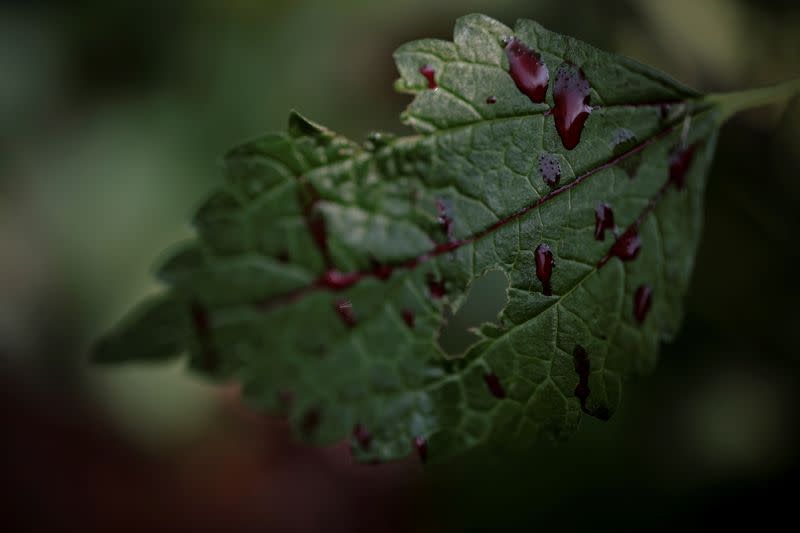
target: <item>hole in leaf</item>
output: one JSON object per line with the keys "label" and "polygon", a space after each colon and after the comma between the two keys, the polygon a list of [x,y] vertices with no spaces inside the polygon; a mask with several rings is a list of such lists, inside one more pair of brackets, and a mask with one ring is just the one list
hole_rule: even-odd
{"label": "hole in leaf", "polygon": [[497,269],[487,273],[473,282],[463,304],[454,315],[448,307],[445,311],[445,323],[440,332],[438,340],[441,349],[448,355],[460,355],[479,338],[469,330],[477,327],[487,322],[496,322],[499,312],[506,306],[507,300],[506,292],[509,282],[505,274]]}

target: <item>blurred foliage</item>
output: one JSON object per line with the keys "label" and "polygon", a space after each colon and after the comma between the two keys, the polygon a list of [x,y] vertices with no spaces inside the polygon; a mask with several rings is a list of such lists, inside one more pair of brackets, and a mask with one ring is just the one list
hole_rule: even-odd
{"label": "blurred foliage", "polygon": [[[723,129],[708,192],[707,222],[690,296],[689,315],[679,342],[664,349],[655,375],[634,382],[614,419],[605,424],[588,419],[576,438],[562,447],[544,447],[494,465],[481,461],[421,478],[415,465],[350,468],[345,447],[315,452],[288,443],[282,426],[242,413],[232,394],[197,382],[172,366],[98,372],[85,366],[87,344],[144,293],[156,289],[150,270],[159,250],[191,232],[184,221],[219,177],[217,157],[237,142],[266,130],[282,129],[292,107],[357,140],[373,129],[394,130],[407,98],[393,93],[392,51],[401,43],[427,36],[449,38],[455,17],[476,10],[511,24],[517,17],[534,18],[549,28],[646,62],[705,92],[757,86],[800,75],[800,4],[787,0],[632,0],[612,2],[537,0],[422,2],[205,0],[193,2],[4,2],[0,7],[0,353],[5,404],[7,490],[15,490],[3,503],[28,522],[51,526],[80,521],[89,529],[231,525],[292,530],[426,530],[558,524],[560,529],[587,525],[671,527],[694,515],[707,515],[735,505],[738,512],[774,517],[781,511],[769,508],[776,486],[796,479],[799,378],[793,328],[800,317],[795,295],[800,161],[800,103],[746,114]],[[457,320],[467,326],[492,318],[488,305],[472,302]]]}

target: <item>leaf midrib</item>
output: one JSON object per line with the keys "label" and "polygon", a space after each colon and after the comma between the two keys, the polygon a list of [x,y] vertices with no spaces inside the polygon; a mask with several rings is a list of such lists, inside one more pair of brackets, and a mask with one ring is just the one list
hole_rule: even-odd
{"label": "leaf midrib", "polygon": [[[588,180],[592,176],[623,161],[639,152],[673,132],[677,124],[687,117],[692,118],[709,109],[709,107],[698,107],[685,115],[676,119],[666,127],[645,139],[625,152],[600,163],[580,175],[570,182],[552,190],[521,209],[495,222],[482,230],[448,245],[446,248],[437,247],[420,255],[401,261],[385,264],[394,270],[399,269],[411,270],[433,258],[452,253],[466,245],[471,244],[491,234],[502,227],[535,211],[544,204]],[[321,291],[336,292],[349,289],[366,279],[374,277],[371,269],[344,273],[358,276],[358,281],[340,289],[333,289],[320,283],[318,278],[313,284],[304,286],[289,292],[271,296],[257,303],[259,307],[265,310],[271,309],[277,304],[296,301],[306,295]],[[391,150],[393,146],[405,142],[415,142],[420,136],[398,138],[382,149]]]}

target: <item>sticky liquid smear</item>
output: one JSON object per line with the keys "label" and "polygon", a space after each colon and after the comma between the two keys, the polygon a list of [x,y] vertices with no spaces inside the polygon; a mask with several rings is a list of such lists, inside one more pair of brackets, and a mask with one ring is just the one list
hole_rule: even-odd
{"label": "sticky liquid smear", "polygon": [[317,284],[322,287],[335,291],[340,291],[350,287],[360,281],[363,276],[359,273],[343,272],[331,269],[326,271],[317,281]]}
{"label": "sticky liquid smear", "polygon": [[334,303],[334,307],[337,313],[346,326],[350,328],[354,327],[357,323],[353,310],[352,304],[349,300],[343,299],[339,299]]}
{"label": "sticky liquid smear", "polygon": [[499,399],[505,398],[506,394],[504,389],[497,375],[493,373],[488,373],[484,375],[484,380],[491,394],[495,397]]}
{"label": "sticky liquid smear", "polygon": [[361,449],[365,450],[369,449],[369,447],[372,437],[371,433],[361,424],[357,424],[353,430],[353,436],[356,442],[357,442]]}
{"label": "sticky liquid smear", "polygon": [[610,255],[617,257],[623,261],[630,261],[636,258],[641,248],[641,241],[638,232],[634,229],[629,229],[618,238],[611,249]]}
{"label": "sticky liquid smear", "polygon": [[326,265],[330,267],[332,263],[328,246],[326,222],[322,214],[315,209],[320,199],[319,193],[310,182],[303,177],[300,177],[303,187],[298,188],[299,200],[303,208],[303,215],[308,229],[311,236]]}
{"label": "sticky liquid smear", "polygon": [[668,158],[669,170],[669,182],[679,190],[683,190],[685,186],[685,179],[687,174],[690,169],[693,160],[695,149],[695,144],[685,148],[679,147],[674,148],[670,153]]}
{"label": "sticky liquid smear", "polygon": [[590,95],[590,86],[582,70],[571,63],[562,63],[557,70],[554,86],[554,101],[555,105],[553,111],[556,129],[562,141],[563,146],[568,150],[574,149],[578,145],[586,121],[592,110],[589,105]]}
{"label": "sticky liquid smear", "polygon": [[603,241],[605,238],[605,230],[613,230],[615,226],[613,210],[609,204],[602,202],[596,206],[595,213],[595,229],[594,236],[596,240]]}
{"label": "sticky liquid smear", "polygon": [[428,88],[432,90],[437,89],[438,85],[436,81],[436,72],[434,68],[428,64],[424,66],[420,67],[419,72],[427,79],[428,83]]}
{"label": "sticky liquid smear", "polygon": [[411,329],[415,329],[415,314],[413,310],[407,309],[403,309],[401,314],[404,322]]}
{"label": "sticky liquid smear", "polygon": [[392,266],[373,261],[371,271],[372,275],[377,278],[384,281],[388,279],[392,276],[394,270]]}
{"label": "sticky liquid smear", "polygon": [[449,242],[453,240],[453,220],[450,216],[448,206],[440,199],[436,199],[436,207],[438,215],[438,221]]}
{"label": "sticky liquid smear", "polygon": [[418,436],[413,439],[413,445],[416,450],[421,462],[424,463],[427,461],[427,452],[428,454],[427,442],[425,438],[421,436]]}
{"label": "sticky liquid smear", "polygon": [[437,299],[442,299],[446,294],[446,290],[445,286],[444,281],[436,278],[432,275],[428,275],[427,280],[426,279],[429,292],[432,298]]}
{"label": "sticky liquid smear", "polygon": [[619,128],[613,132],[613,136],[612,140],[614,145],[613,151],[613,155],[618,157],[626,154],[630,154],[626,157],[618,161],[617,165],[625,171],[628,176],[632,179],[636,176],[642,161],[642,155],[641,151],[631,154],[631,151],[638,146],[639,142],[636,136],[631,130],[624,128]]}
{"label": "sticky liquid smear", "polygon": [[536,275],[542,285],[542,291],[545,296],[549,296],[552,295],[551,281],[552,272],[554,267],[554,261],[552,252],[549,245],[543,243],[538,246],[535,251],[535,255]]}
{"label": "sticky liquid smear", "polygon": [[652,298],[653,290],[651,286],[645,284],[638,287],[634,295],[634,299],[633,312],[636,320],[640,325],[644,322],[648,314],[652,304]]}
{"label": "sticky liquid smear", "polygon": [[538,170],[545,184],[554,189],[559,183],[561,176],[561,168],[559,159],[556,155],[544,152],[538,157]]}
{"label": "sticky liquid smear", "polygon": [[578,383],[574,391],[574,395],[579,399],[582,408],[585,412],[586,407],[586,403],[590,393],[589,384],[589,377],[591,368],[588,354],[582,346],[576,345],[573,352],[574,369],[579,379]]}
{"label": "sticky liquid smear", "polygon": [[549,80],[549,71],[547,65],[541,60],[541,56],[529,48],[515,37],[507,40],[505,47],[506,54],[509,62],[509,73],[519,90],[535,103],[540,103],[544,102]]}

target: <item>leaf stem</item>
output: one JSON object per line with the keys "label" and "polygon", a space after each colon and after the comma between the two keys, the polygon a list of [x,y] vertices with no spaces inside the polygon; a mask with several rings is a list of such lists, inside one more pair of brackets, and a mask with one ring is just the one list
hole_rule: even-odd
{"label": "leaf stem", "polygon": [[707,102],[719,106],[722,111],[719,123],[723,123],[733,116],[742,111],[780,102],[800,93],[800,79],[794,79],[766,87],[743,91],[727,93],[712,94],[703,99]]}

